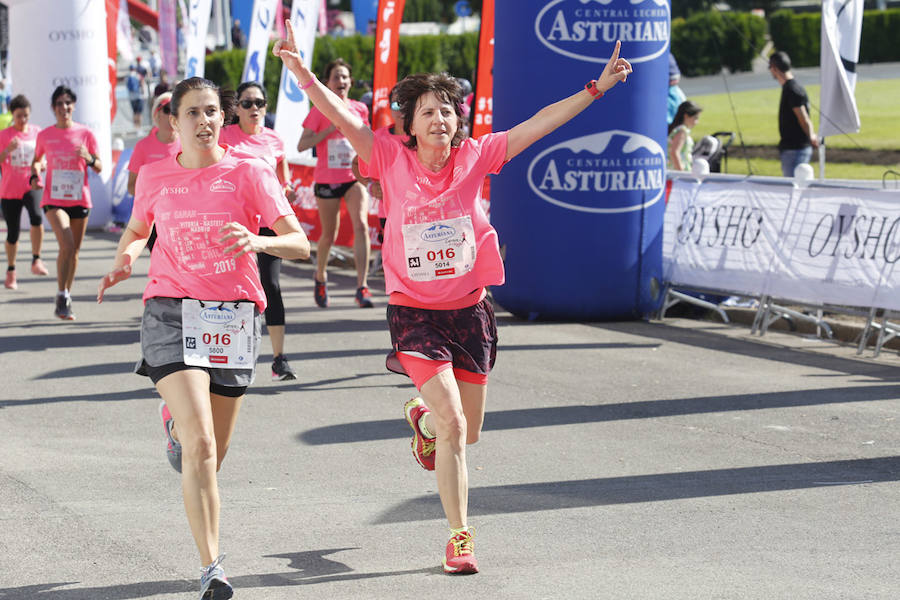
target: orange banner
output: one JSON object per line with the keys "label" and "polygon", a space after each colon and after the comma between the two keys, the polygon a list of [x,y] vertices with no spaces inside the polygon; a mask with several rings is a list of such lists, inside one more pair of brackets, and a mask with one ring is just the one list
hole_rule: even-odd
{"label": "orange banner", "polygon": [[482,12],[475,97],[473,102],[474,116],[472,128],[472,137],[476,138],[492,131],[492,112],[494,45],[494,0],[484,0],[482,7]]}
{"label": "orange banner", "polygon": [[375,40],[375,58],[373,84],[372,125],[373,130],[393,124],[390,108],[390,92],[397,80],[399,30],[406,0],[379,0]]}

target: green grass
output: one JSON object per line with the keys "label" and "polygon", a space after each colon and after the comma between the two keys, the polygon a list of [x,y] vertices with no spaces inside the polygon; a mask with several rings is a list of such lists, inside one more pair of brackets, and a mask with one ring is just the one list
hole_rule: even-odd
{"label": "green grass", "polygon": [[[825,170],[826,179],[875,180],[880,181],[889,167],[877,165],[858,163],[849,163],[827,162]],[[727,174],[777,176],[782,176],[780,160],[754,158],[749,159],[750,169],[746,159],[736,157],[733,152],[728,158],[727,169]],[[814,153],[812,164],[817,179],[819,172],[818,159]],[[892,184],[897,180],[897,176],[890,176],[889,180]],[[899,166],[890,167],[895,171],[900,171]],[[726,166],[722,164],[722,172],[726,172]]]}
{"label": "green grass", "polygon": [[[727,94],[704,95],[690,98],[704,108],[699,122],[692,132],[692,137],[696,140],[715,131],[741,131],[745,145],[777,145],[778,139],[777,118],[780,87],[773,79],[771,89],[735,93],[731,95],[731,102]],[[900,79],[859,82],[856,86],[856,96],[861,122],[860,132],[848,135],[840,135],[828,138],[827,145],[841,148],[898,149],[900,143]],[[819,85],[807,85],[813,122],[817,130],[819,126]],[[730,103],[734,103],[734,114]]]}

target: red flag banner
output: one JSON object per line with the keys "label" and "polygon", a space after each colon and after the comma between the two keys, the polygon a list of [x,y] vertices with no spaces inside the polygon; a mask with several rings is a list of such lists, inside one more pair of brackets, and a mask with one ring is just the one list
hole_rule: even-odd
{"label": "red flag banner", "polygon": [[479,44],[478,65],[476,77],[476,91],[473,104],[474,114],[472,129],[472,137],[476,138],[492,131],[492,106],[494,47],[494,0],[483,0]]}
{"label": "red flag banner", "polygon": [[106,0],[107,24],[108,71],[108,75],[110,87],[110,122],[114,120],[117,109],[117,105],[115,93],[117,78],[117,28],[119,8],[119,0]]}
{"label": "red flag banner", "polygon": [[373,130],[393,124],[390,109],[390,92],[397,81],[399,30],[406,0],[380,0],[377,15],[375,57],[373,84],[372,125]]}

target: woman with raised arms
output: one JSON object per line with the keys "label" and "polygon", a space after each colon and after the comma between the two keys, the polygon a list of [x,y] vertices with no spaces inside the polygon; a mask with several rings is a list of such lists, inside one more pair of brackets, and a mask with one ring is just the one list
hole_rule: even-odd
{"label": "woman with raised arms", "polygon": [[[232,597],[232,588],[223,572],[219,550],[219,498],[216,474],[226,454],[244,394],[254,378],[261,337],[261,316],[267,305],[254,254],[263,252],[286,259],[309,257],[309,243],[283,193],[273,169],[260,158],[219,144],[219,135],[231,106],[220,98],[219,88],[209,81],[196,76],[178,83],[171,98],[171,122],[181,142],[181,153],[142,167],[137,177],[133,214],[120,240],[113,268],[99,283],[97,300],[101,302],[106,289],[130,276],[135,261],[143,249],[155,223],[159,242],[151,255],[141,332],[142,357],[135,372],[150,377],[164,401],[161,406],[171,464],[181,472],[185,509],[202,564],[200,599],[223,600]],[[277,236],[259,236],[260,223],[269,224]]]}
{"label": "woman with raised arms", "polygon": [[286,39],[277,41],[273,50],[297,79],[317,108],[350,142],[371,176],[381,181],[386,211],[385,245],[382,250],[386,288],[389,295],[388,319],[393,349],[388,361],[410,376],[422,396],[405,403],[405,416],[413,431],[412,450],[422,468],[436,471],[438,491],[451,530],[442,565],[447,573],[477,573],[472,531],[467,520],[468,485],[465,446],[479,440],[483,423],[488,375],[496,354],[497,330],[491,305],[486,299],[485,286],[503,284],[504,271],[495,230],[491,227],[479,201],[485,175],[499,172],[505,163],[585,109],[631,72],[631,65],[619,55],[619,42],[599,77],[570,96],[546,107],[510,130],[464,140],[460,130],[462,91],[455,79],[445,74],[423,74],[407,77],[395,88],[408,141],[381,129],[375,133],[346,107],[345,103],[318,80],[300,58],[288,20]]}

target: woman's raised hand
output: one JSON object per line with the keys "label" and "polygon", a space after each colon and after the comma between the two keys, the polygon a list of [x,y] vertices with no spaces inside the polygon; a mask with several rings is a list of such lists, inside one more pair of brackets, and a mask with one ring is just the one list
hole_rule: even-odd
{"label": "woman's raised hand", "polygon": [[628,76],[633,70],[629,62],[625,59],[619,57],[621,42],[617,41],[613,52],[610,58],[598,79],[596,84],[598,89],[605,91],[613,87],[619,82],[625,82]]}
{"label": "woman's raised hand", "polygon": [[285,22],[286,30],[285,39],[281,39],[277,40],[273,47],[273,55],[280,58],[285,66],[299,79],[297,71],[301,70],[304,66],[303,62],[296,45],[293,27],[289,18]]}

